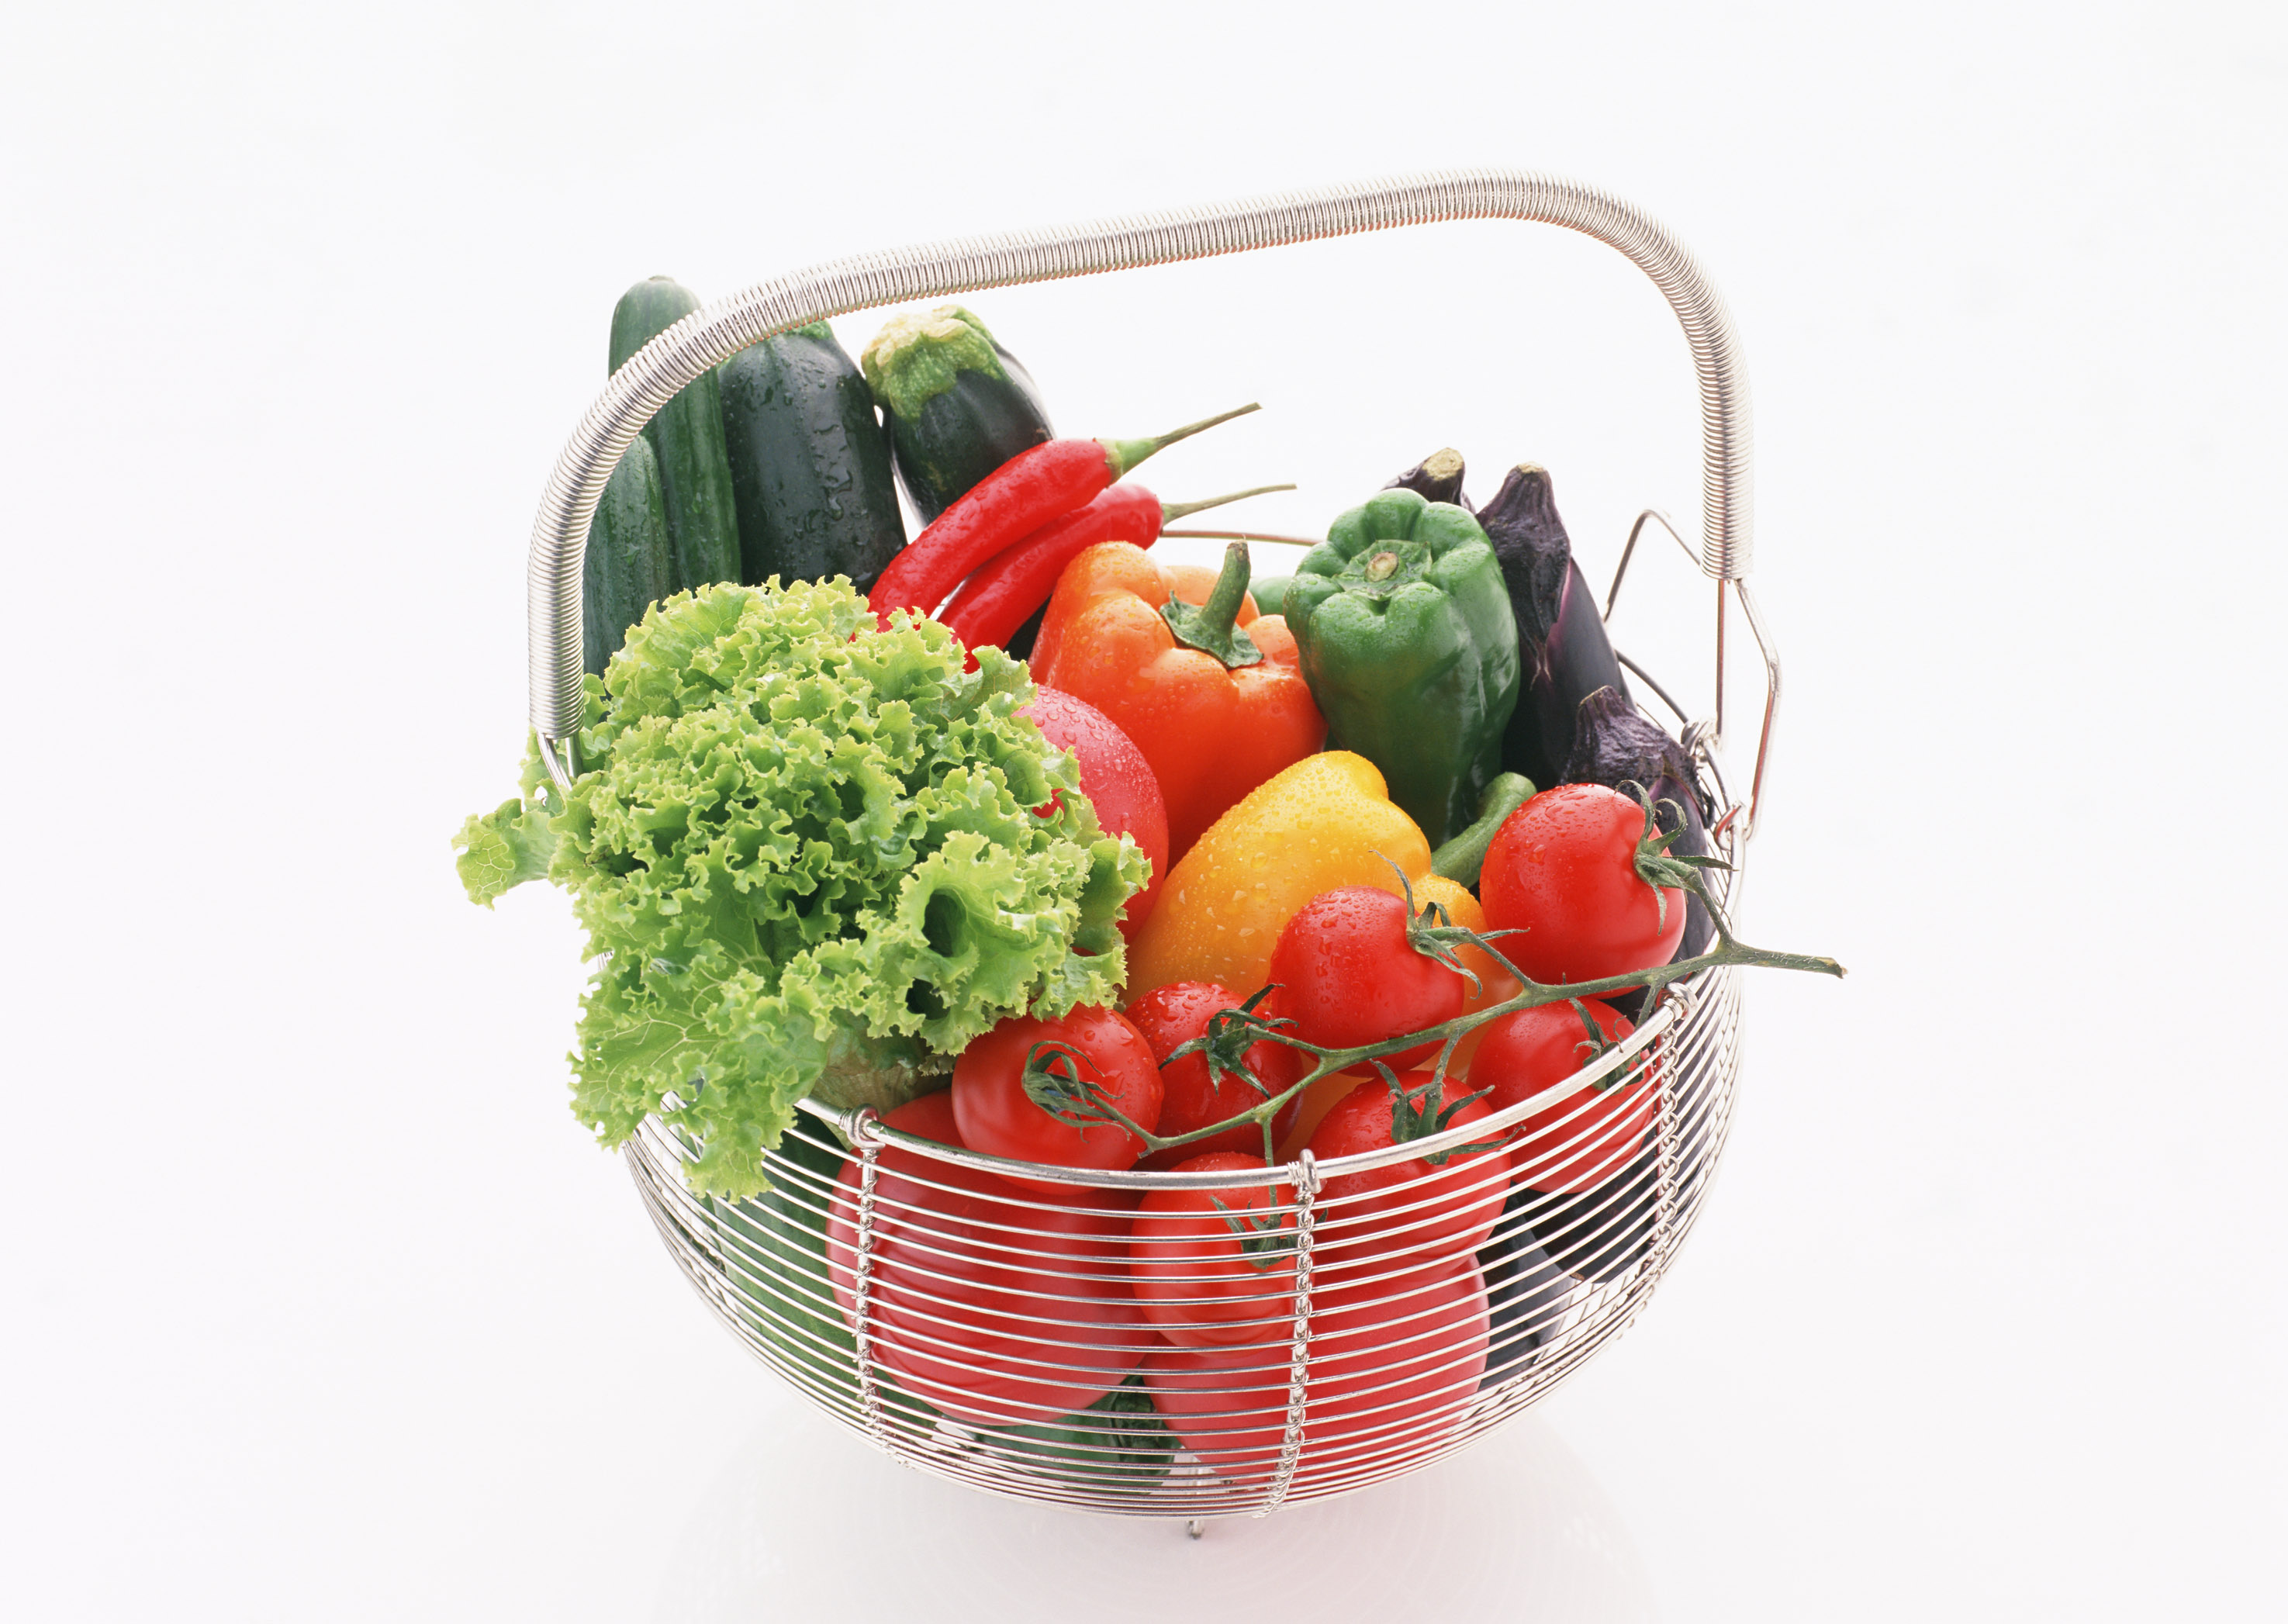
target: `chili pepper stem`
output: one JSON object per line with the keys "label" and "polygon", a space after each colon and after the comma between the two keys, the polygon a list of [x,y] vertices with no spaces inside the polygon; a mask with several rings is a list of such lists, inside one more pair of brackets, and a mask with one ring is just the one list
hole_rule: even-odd
{"label": "chili pepper stem", "polygon": [[1260,410],[1260,403],[1251,403],[1149,439],[1139,440],[1100,440],[1111,470],[1112,479],[1118,479],[1161,448],[1234,418]]}
{"label": "chili pepper stem", "polygon": [[1297,489],[1292,482],[1251,488],[1190,503],[1161,504],[1162,525],[1172,523],[1194,513],[1260,495]]}

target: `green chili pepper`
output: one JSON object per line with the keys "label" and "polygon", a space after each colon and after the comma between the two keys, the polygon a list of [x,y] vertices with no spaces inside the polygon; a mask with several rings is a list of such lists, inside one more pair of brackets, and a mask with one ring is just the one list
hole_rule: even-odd
{"label": "green chili pepper", "polygon": [[1427,501],[1410,489],[1386,490],[1334,521],[1325,543],[1305,556],[1284,598],[1304,675],[1330,727],[1330,742],[1364,756],[1384,773],[1392,800],[1415,820],[1434,848],[1471,824],[1486,785],[1499,772],[1503,734],[1519,697],[1521,666],[1516,629],[1499,563],[1479,524],[1460,506]]}

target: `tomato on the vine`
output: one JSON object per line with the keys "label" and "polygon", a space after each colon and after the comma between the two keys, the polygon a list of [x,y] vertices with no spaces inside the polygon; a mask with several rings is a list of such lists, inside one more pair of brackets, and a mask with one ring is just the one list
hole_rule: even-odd
{"label": "tomato on the vine", "polygon": [[[1053,1021],[1028,1016],[1010,1018],[969,1044],[955,1063],[951,1092],[953,1114],[965,1146],[989,1154],[1063,1167],[1120,1170],[1133,1165],[1145,1142],[1108,1116],[1084,1127],[1061,1119],[1033,1097],[1036,1091],[1049,1096],[1071,1115],[1090,1115],[1095,1102],[1108,1103],[1145,1132],[1157,1132],[1163,1091],[1152,1050],[1141,1034],[1118,1012],[1100,1007],[1081,1007]],[[1005,1175],[1019,1186],[1061,1194],[1074,1186]]]}
{"label": "tomato on the vine", "polygon": [[[1298,1266],[1293,1186],[1259,1184],[1229,1189],[1153,1190],[1144,1196],[1131,1224],[1130,1279],[1142,1314],[1168,1342],[1182,1347],[1230,1346],[1285,1338],[1291,1333],[1292,1290]],[[1259,1157],[1219,1151],[1184,1161],[1173,1169],[1180,1172],[1260,1170],[1267,1165]]]}
{"label": "tomato on the vine", "polygon": [[[1268,977],[1297,1036],[1331,1050],[1363,1046],[1443,1023],[1461,1015],[1471,987],[1466,976],[1414,945],[1406,900],[1371,886],[1345,886],[1318,894],[1286,923],[1272,956]],[[1383,1058],[1396,1070],[1433,1057],[1439,1045],[1431,1042]]]}
{"label": "tomato on the vine", "polygon": [[[1381,1268],[1464,1261],[1486,1241],[1500,1216],[1509,1181],[1509,1156],[1490,1143],[1486,1148],[1461,1148],[1440,1153],[1437,1165],[1421,1155],[1369,1169],[1329,1176],[1319,1197],[1317,1240],[1335,1264]],[[1485,1100],[1467,1098],[1467,1084],[1449,1077],[1431,1097],[1432,1073],[1401,1073],[1396,1090],[1378,1077],[1362,1083],[1331,1108],[1311,1137],[1308,1148],[1318,1161],[1386,1149],[1401,1141],[1482,1121],[1491,1111]]]}
{"label": "tomato on the vine", "polygon": [[1529,978],[1546,985],[1577,984],[1664,964],[1673,955],[1687,926],[1686,891],[1674,885],[1656,885],[1643,876],[1650,822],[1642,806],[1615,789],[1586,783],[1563,785],[1532,796],[1500,827],[1487,852],[1480,889],[1489,923],[1496,931],[1523,931],[1496,944]]}
{"label": "tomato on the vine", "polygon": [[[1510,1155],[1520,1184],[1544,1194],[1592,1190],[1624,1171],[1640,1150],[1660,1105],[1659,1085],[1641,1069],[1609,1077],[1600,1086],[1578,1091],[1526,1118],[1513,1130]],[[1471,1087],[1489,1089],[1487,1103],[1495,1111],[1521,1103],[1563,1081],[1634,1029],[1630,1020],[1600,999],[1577,999],[1513,1012],[1490,1022],[1470,1071]]]}
{"label": "tomato on the vine", "polygon": [[[1172,1061],[1168,1058],[1180,1047],[1203,1038],[1216,1015],[1245,1007],[1245,999],[1210,982],[1174,982],[1146,993],[1130,1002],[1124,1013],[1146,1040],[1159,1067],[1162,1097],[1157,1134],[1172,1138],[1228,1119],[1292,1087],[1310,1068],[1304,1052],[1266,1038],[1245,1048],[1240,1060],[1267,1092],[1259,1095],[1227,1064],[1212,1078],[1208,1056],[1199,1051]],[[1139,1165],[1156,1168],[1215,1151],[1260,1153],[1265,1143],[1258,1127],[1243,1124],[1221,1133],[1148,1155]],[[1273,1120],[1274,1145],[1280,1143],[1300,1100],[1291,1101]],[[1276,993],[1256,1006],[1258,1015],[1275,1020],[1280,1013]]]}
{"label": "tomato on the vine", "polygon": [[[1444,1438],[1475,1396],[1486,1363],[1490,1324],[1487,1295],[1474,1260],[1459,1265],[1325,1285],[1313,1293],[1311,1370],[1296,1481],[1330,1481],[1395,1454],[1422,1449]],[[1143,1374],[1163,1419],[1188,1452],[1227,1477],[1243,1481],[1267,1479],[1278,1467],[1287,1417],[1290,1381],[1289,1343],[1283,1339],[1243,1348],[1169,1350],[1147,1358]]]}
{"label": "tomato on the vine", "polygon": [[[1124,1203],[1069,1188],[1061,1200],[1023,1196],[990,1174],[928,1159],[892,1145],[879,1152],[872,1207],[872,1252],[867,1320],[874,1354],[908,1392],[957,1419],[987,1427],[1044,1422],[1083,1409],[1133,1368],[1150,1340],[1118,1261],[1128,1223]],[[830,1284],[846,1322],[854,1326],[862,1163],[854,1154],[845,1163],[829,1215],[826,1253]],[[886,1113],[885,1124],[941,1144],[960,1145],[949,1094],[941,1089]]]}

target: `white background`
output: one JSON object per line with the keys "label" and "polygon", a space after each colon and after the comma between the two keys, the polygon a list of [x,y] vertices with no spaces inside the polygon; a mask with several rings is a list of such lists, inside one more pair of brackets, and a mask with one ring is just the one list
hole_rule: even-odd
{"label": "white background", "polygon": [[[2279,1604],[2284,1540],[2282,1067],[2268,1031],[2281,908],[2282,269],[2288,257],[2288,34],[2277,7],[2054,5],[1247,8],[918,7],[881,1],[797,20],[764,7],[44,8],[12,19],[0,67],[5,513],[5,1175],[0,1175],[0,1609],[19,1619],[2258,1618]],[[1848,982],[1757,981],[1742,1115],[1705,1219],[1646,1319],[1531,1417],[1456,1462],[1347,1503],[1180,1536],[1013,1507],[907,1475],[799,1412],[681,1284],[626,1182],[564,1108],[578,947],[560,898],[530,888],[488,915],[460,899],[447,837],[509,790],[523,723],[523,541],[551,460],[603,377],[608,311],[625,284],[665,272],[707,295],[872,246],[1470,162],[1576,173],[1642,202],[1690,242],[1730,297],[1757,389],[1758,584],[1790,681],[1744,923],[1752,939],[1839,956]],[[1257,397],[1267,409],[1155,463],[1152,487],[1175,499],[1285,477],[1302,490],[1243,511],[1265,527],[1310,528],[1436,445],[1550,466],[1584,562],[1601,581],[1638,507],[1697,516],[1696,407],[1683,343],[1650,287],[1609,250],[1540,227],[1443,227],[974,300],[1042,383],[1065,432],[1138,434]],[[1633,577],[1620,640],[1705,700],[1706,590],[1670,548]]]}

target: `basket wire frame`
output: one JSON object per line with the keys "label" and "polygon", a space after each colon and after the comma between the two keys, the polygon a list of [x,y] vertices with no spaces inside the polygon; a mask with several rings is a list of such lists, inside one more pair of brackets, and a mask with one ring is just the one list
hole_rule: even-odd
{"label": "basket wire frame", "polygon": [[[633,1180],[671,1254],[715,1315],[806,1399],[903,1463],[991,1492],[1098,1512],[1203,1521],[1347,1494],[1444,1457],[1518,1414],[1634,1321],[1696,1219],[1729,1129],[1739,1065],[1738,972],[1719,969],[1672,986],[1631,1036],[1567,1082],[1476,1123],[1384,1153],[1237,1174],[1094,1173],[1005,1163],[816,1105],[767,1161],[770,1193],[738,1202],[692,1193],[683,1176],[697,1148],[654,1118],[624,1148]],[[1615,245],[1661,287],[1691,346],[1703,408],[1703,537],[1695,561],[1717,584],[1717,716],[1693,721],[1633,660],[1625,663],[1670,710],[1691,753],[1711,836],[1735,871],[1708,875],[1720,904],[1735,914],[1779,693],[1777,660],[1747,589],[1752,507],[1748,395],[1738,342],[1721,299],[1682,244],[1632,205],[1577,183],[1510,170],[1412,176],[1156,216],[859,256],[767,282],[678,322],[620,368],[563,451],[535,523],[528,578],[532,719],[551,774],[568,787],[580,693],[580,580],[586,530],[607,476],[647,420],[697,374],[748,345],[811,321],[894,303],[1440,220],[1510,218],[1563,225]],[[1251,1185],[1267,1192],[1293,1256],[1254,1283],[1243,1345],[1180,1351],[1140,1316],[1129,1290],[1127,1216],[1143,1191]],[[1766,668],[1766,706],[1747,794],[1729,792],[1720,764],[1728,588],[1755,637]],[[1340,1185],[1350,1175],[1441,1152],[1454,1153],[1429,1174],[1364,1197]],[[1201,1254],[1199,1284],[1232,1294],[1228,1266]],[[1000,1181],[997,1167],[1057,1185],[1053,1196]],[[1628,566],[1650,511],[1632,532],[1611,595]],[[1625,1113],[1600,1109],[1610,1089],[1636,1103]],[[1514,1130],[1500,1152],[1469,1148]],[[1480,1222],[1450,1234],[1458,1208]]]}

